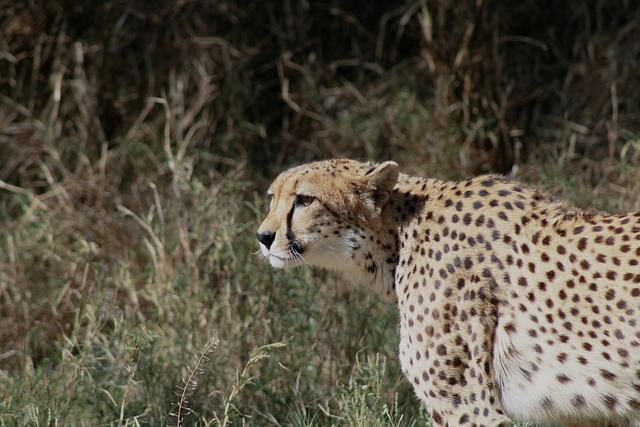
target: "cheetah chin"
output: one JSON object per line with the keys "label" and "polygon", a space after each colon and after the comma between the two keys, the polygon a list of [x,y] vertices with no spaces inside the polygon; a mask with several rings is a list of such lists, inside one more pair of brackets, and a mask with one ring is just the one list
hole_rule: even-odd
{"label": "cheetah chin", "polygon": [[262,254],[274,267],[283,268],[308,264],[343,272],[357,283],[370,287],[398,303],[400,322],[400,361],[404,373],[429,410],[433,426],[491,426],[508,424],[512,419],[577,426],[640,426],[640,212],[612,215],[594,211],[584,211],[517,182],[492,174],[457,183],[404,175],[395,162],[371,163],[337,159],[304,164],[286,171],[276,178],[268,192],[271,202],[269,213],[256,234]]}

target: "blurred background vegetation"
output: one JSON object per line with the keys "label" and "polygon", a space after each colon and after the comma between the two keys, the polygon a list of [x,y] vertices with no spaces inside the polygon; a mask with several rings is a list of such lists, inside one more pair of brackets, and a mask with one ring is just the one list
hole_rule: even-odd
{"label": "blurred background vegetation", "polygon": [[396,308],[319,270],[273,271],[255,254],[254,232],[265,210],[262,193],[278,171],[294,163],[339,156],[399,162],[405,172],[456,179],[489,171],[511,175],[587,206],[613,211],[640,210],[640,2],[625,0],[499,2],[495,0],[209,1],[202,0],[144,1],[0,0],[0,425],[244,425],[345,426],[422,425],[427,418],[396,366]]}

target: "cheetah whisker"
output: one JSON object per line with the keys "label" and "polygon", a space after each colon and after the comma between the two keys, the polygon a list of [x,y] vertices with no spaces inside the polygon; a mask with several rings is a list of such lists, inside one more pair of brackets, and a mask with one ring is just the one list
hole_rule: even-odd
{"label": "cheetah whisker", "polygon": [[297,251],[292,249],[293,258],[294,260],[297,264],[297,266],[305,265],[305,264],[312,268],[313,269],[315,269],[315,266],[314,266],[310,263]]}

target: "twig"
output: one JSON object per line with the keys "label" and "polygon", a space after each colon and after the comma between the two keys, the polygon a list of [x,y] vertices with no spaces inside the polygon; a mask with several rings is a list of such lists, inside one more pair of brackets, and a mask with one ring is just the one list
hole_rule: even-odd
{"label": "twig", "polygon": [[183,379],[183,385],[178,387],[180,391],[180,399],[177,405],[177,409],[175,413],[171,413],[171,415],[176,417],[176,427],[181,427],[184,415],[188,415],[192,410],[188,407],[188,400],[190,396],[197,387],[197,376],[203,372],[201,365],[208,360],[207,355],[213,351],[219,345],[219,339],[216,337],[212,337],[206,342],[204,347],[200,354],[196,356],[195,364],[192,368],[188,368],[189,373],[186,379]]}

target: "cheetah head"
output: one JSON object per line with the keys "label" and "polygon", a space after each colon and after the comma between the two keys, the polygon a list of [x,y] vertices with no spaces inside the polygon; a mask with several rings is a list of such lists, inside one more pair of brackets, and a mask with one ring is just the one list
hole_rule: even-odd
{"label": "cheetah head", "polygon": [[345,271],[375,269],[372,250],[366,248],[374,240],[370,237],[379,234],[382,221],[381,215],[383,208],[388,203],[390,193],[399,178],[398,165],[392,161],[379,164],[366,163],[350,160],[326,160],[303,165],[287,170],[277,177],[267,192],[270,202],[269,212],[256,234],[263,255],[273,267],[284,268],[306,264],[336,270]]}

